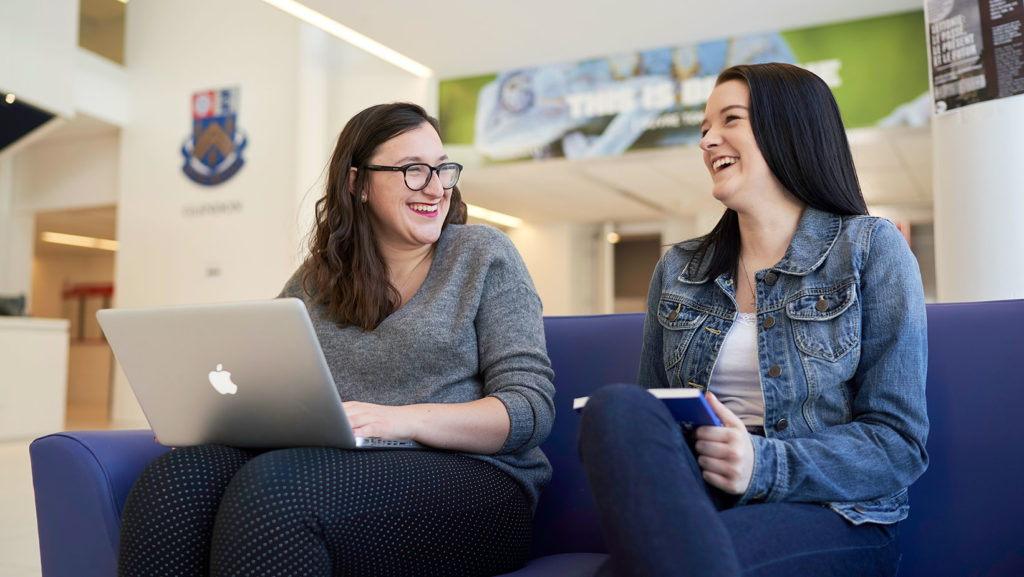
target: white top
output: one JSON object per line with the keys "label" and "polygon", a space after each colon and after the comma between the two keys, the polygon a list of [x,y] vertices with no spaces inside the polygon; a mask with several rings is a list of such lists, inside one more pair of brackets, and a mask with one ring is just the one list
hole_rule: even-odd
{"label": "white top", "polygon": [[710,380],[709,389],[748,426],[764,426],[764,400],[761,387],[758,365],[756,314],[740,312],[727,334]]}

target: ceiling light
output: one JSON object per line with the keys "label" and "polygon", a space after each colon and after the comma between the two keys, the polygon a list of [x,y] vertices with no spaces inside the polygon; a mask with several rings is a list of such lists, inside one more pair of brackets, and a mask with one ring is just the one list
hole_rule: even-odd
{"label": "ceiling light", "polygon": [[118,250],[118,242],[113,240],[84,236],[52,232],[44,232],[40,235],[42,241],[50,243],[113,251]]}
{"label": "ceiling light", "polygon": [[433,75],[433,70],[343,25],[336,21],[293,0],[263,0],[305,22],[310,24],[367,52],[417,76],[427,78]]}
{"label": "ceiling light", "polygon": [[5,102],[8,104],[12,104],[16,101],[16,97],[13,93],[9,93],[5,95]]}
{"label": "ceiling light", "polygon": [[616,244],[620,242],[621,238],[619,234],[615,232],[609,232],[606,236],[607,242],[611,244]]}
{"label": "ceiling light", "polygon": [[477,218],[498,224],[504,226],[512,228],[517,228],[523,226],[523,220],[516,217],[474,205],[466,203],[468,215],[472,217]]}

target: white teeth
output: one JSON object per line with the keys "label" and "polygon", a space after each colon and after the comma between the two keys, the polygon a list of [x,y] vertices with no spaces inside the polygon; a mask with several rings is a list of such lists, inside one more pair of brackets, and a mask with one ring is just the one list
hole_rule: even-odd
{"label": "white teeth", "polygon": [[438,211],[438,205],[428,204],[410,204],[409,206],[415,211],[423,213],[432,213]]}
{"label": "white teeth", "polygon": [[739,159],[732,157],[723,157],[713,162],[713,167],[715,171],[720,170],[726,166],[734,164]]}

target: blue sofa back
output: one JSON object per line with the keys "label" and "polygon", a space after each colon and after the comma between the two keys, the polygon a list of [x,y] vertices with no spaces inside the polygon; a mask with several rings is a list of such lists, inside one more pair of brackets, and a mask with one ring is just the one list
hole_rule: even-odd
{"label": "blue sofa back", "polygon": [[[911,513],[900,529],[902,553],[901,576],[967,575],[1024,575],[1024,494],[1017,487],[1024,475],[1024,456],[1016,437],[1018,425],[1024,422],[1024,300],[928,305],[929,361],[927,389],[931,430],[927,446],[930,458],[929,469],[910,490]],[[572,398],[586,395],[601,385],[616,382],[635,382],[642,336],[643,314],[545,318],[549,353],[555,373],[557,419],[551,435],[542,446],[555,468],[552,482],[541,498],[534,527],[533,551],[535,556],[564,552],[605,552],[593,506],[576,450],[576,429],[580,418],[571,409]]]}
{"label": "blue sofa back", "polygon": [[548,351],[554,373],[556,418],[550,435],[542,446],[554,469],[552,480],[541,496],[534,525],[532,556],[536,557],[563,552],[606,552],[584,473],[578,458],[575,438],[580,416],[571,409],[574,397],[585,396],[603,384],[636,382],[642,338],[644,314],[620,314],[569,317],[546,317],[544,321]]}
{"label": "blue sofa back", "polygon": [[1024,492],[1019,488],[1024,475],[1024,453],[1019,438],[1024,416],[1024,300],[928,305],[929,358],[927,388],[928,409],[931,427],[927,447],[930,459],[928,471],[910,488],[910,517],[901,525],[902,575],[1024,576]]}

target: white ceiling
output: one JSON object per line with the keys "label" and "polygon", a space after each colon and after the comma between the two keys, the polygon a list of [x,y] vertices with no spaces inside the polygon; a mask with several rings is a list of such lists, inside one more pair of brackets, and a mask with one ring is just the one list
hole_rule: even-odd
{"label": "white ceiling", "polygon": [[[636,51],[773,30],[785,30],[922,9],[922,0],[734,0],[728,3],[648,0],[575,2],[543,0],[521,0],[515,3],[472,0],[440,0],[425,5],[395,0],[302,0],[303,3],[433,69],[436,77],[446,79]],[[455,149],[448,152],[467,166],[460,185],[467,201],[534,222],[626,222],[655,221],[721,209],[709,195],[710,181],[697,148],[674,148],[629,153],[621,156],[569,161],[562,159],[485,166],[472,151]],[[858,130],[850,135],[864,193],[874,212],[921,221],[931,221],[931,149],[929,129]]]}
{"label": "white ceiling", "polygon": [[433,69],[438,78],[445,79],[623,53],[760,32],[792,29],[922,9],[923,0],[733,0],[728,3],[686,0],[520,0],[513,2],[478,0],[437,0],[426,4],[400,0],[301,0],[301,3]]}

